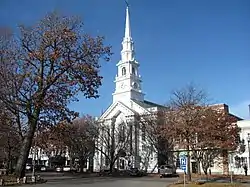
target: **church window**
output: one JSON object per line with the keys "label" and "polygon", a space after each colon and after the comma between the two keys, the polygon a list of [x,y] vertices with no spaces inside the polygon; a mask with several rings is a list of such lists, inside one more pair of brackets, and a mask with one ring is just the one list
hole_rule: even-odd
{"label": "church window", "polygon": [[110,162],[109,158],[107,157],[105,157],[105,166],[109,166]]}
{"label": "church window", "polygon": [[126,68],[124,66],[122,69],[122,75],[126,75]]}
{"label": "church window", "polygon": [[146,127],[144,123],[142,126],[142,141],[145,141],[146,139]]}
{"label": "church window", "polygon": [[125,127],[123,123],[120,127],[119,132],[119,141],[121,142],[125,141]]}
{"label": "church window", "polygon": [[136,83],[133,84],[134,89],[138,89],[138,84]]}
{"label": "church window", "polygon": [[136,68],[132,67],[132,74],[135,75],[135,69]]}

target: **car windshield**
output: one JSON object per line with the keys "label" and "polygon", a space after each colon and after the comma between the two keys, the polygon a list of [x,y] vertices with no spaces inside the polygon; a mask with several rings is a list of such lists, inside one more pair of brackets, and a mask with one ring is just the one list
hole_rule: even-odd
{"label": "car windshield", "polygon": [[135,170],[134,171],[138,170],[138,168],[131,168],[131,170]]}
{"label": "car windshield", "polygon": [[159,168],[161,169],[173,169],[173,167],[168,165],[164,165]]}

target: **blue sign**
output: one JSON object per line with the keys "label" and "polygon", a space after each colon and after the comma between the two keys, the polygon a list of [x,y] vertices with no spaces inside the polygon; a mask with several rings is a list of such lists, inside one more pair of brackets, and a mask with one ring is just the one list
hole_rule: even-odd
{"label": "blue sign", "polygon": [[182,170],[186,171],[187,159],[187,158],[182,156],[181,158],[180,156],[180,167]]}

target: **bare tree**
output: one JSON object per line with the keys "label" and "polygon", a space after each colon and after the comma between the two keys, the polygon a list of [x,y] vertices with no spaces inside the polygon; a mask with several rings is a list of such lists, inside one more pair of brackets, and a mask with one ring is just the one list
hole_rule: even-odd
{"label": "bare tree", "polygon": [[22,131],[23,141],[15,172],[18,177],[24,176],[25,166],[31,146],[34,134],[39,124],[55,124],[63,120],[69,120],[78,115],[67,107],[70,102],[78,100],[74,97],[80,92],[87,98],[98,98],[98,88],[100,87],[102,78],[99,74],[100,65],[99,59],[109,60],[110,52],[110,47],[103,46],[103,37],[93,37],[87,34],[82,34],[81,30],[82,24],[79,19],[72,17],[64,17],[54,13],[50,13],[36,25],[30,27],[20,26],[20,36],[17,40],[16,37],[11,38],[5,43],[1,42],[0,51],[0,58],[1,62],[0,69],[0,100],[5,106],[18,119],[20,132]]}
{"label": "bare tree", "polygon": [[157,155],[158,161],[154,169],[156,169],[157,165],[169,164],[173,164],[172,156],[174,155],[172,154],[173,148],[173,138],[162,133],[163,130],[165,130],[165,113],[167,109],[168,108],[162,109],[161,110],[154,113],[142,115],[141,114],[139,119],[140,125],[140,129],[142,133],[142,145],[144,149],[143,150],[145,151],[144,156],[145,163],[144,164],[147,169],[147,167],[150,156],[153,156],[151,152],[155,152]]}
{"label": "bare tree", "polygon": [[71,158],[71,159],[76,158],[79,160],[80,170],[80,172],[83,172],[84,164],[86,164],[87,160],[87,159],[92,157],[94,153],[95,143],[95,141],[97,137],[97,129],[95,119],[88,115],[86,115],[82,117],[75,120],[74,120],[72,124],[66,124],[66,126],[63,132],[62,132],[64,137],[63,141],[64,143],[68,148]]}
{"label": "bare tree", "polygon": [[131,129],[125,122],[121,124],[117,127],[113,121],[110,125],[100,123],[98,126],[98,142],[95,147],[96,150],[101,152],[101,154],[103,154],[105,158],[105,165],[108,165],[111,173],[113,172],[114,166],[117,160],[118,166],[119,164],[118,158],[121,157],[125,157],[126,152],[128,152],[129,147],[131,139]]}

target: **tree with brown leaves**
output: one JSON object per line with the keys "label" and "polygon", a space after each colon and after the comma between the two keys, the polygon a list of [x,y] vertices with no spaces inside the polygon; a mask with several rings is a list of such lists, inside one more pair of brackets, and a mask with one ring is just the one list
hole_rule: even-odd
{"label": "tree with brown leaves", "polygon": [[185,150],[187,153],[187,178],[190,182],[191,178],[190,155],[192,145],[195,144],[196,137],[196,133],[201,129],[199,125],[203,115],[203,108],[206,104],[207,98],[206,93],[202,90],[197,90],[193,85],[189,85],[182,89],[174,91],[170,101],[169,109],[166,113],[166,129],[164,132],[166,135],[171,137],[175,140],[176,144],[178,139],[178,146],[175,148]]}
{"label": "tree with brown leaves", "polygon": [[[228,153],[236,150],[239,146],[239,134],[240,130],[236,123],[238,119],[237,117],[226,112],[222,110],[216,110],[211,107],[206,110],[206,115],[203,119],[203,132],[201,136],[199,136],[200,146],[201,150],[208,150],[206,151],[202,151],[201,161],[204,173],[206,173],[209,166],[209,161],[222,157],[223,171],[224,175],[229,173],[228,162]],[[210,138],[204,138],[208,136]]]}
{"label": "tree with brown leaves", "polygon": [[15,125],[13,122],[13,120],[9,114],[5,111],[1,111],[0,109],[1,113],[0,111],[0,162],[4,164],[4,168],[7,169],[8,173],[12,173],[14,165],[17,160],[17,158],[19,154],[20,148],[20,144],[21,138],[19,135]]}
{"label": "tree with brown leaves", "polygon": [[36,148],[40,149],[45,153],[49,160],[49,165],[51,168],[54,163],[50,161],[55,160],[56,160],[55,157],[61,158],[65,152],[66,152],[67,148],[64,141],[66,137],[64,135],[65,130],[67,129],[65,124],[67,123],[60,122],[60,123],[51,127],[44,129],[39,129],[35,135],[33,141],[32,147],[36,149]]}
{"label": "tree with brown leaves", "polygon": [[99,74],[100,66],[99,59],[109,60],[110,52],[110,48],[103,45],[103,37],[93,37],[85,33],[83,33],[81,29],[83,25],[79,19],[72,17],[64,17],[54,13],[50,13],[36,25],[30,27],[20,26],[20,38],[15,37],[8,39],[7,45],[1,42],[0,51],[0,58],[1,62],[0,71],[0,100],[8,110],[12,112],[17,118],[21,116],[23,120],[20,129],[21,131],[25,125],[21,150],[15,172],[18,177],[24,176],[25,166],[28,157],[35,131],[39,124],[55,124],[63,120],[69,120],[75,117],[76,113],[67,107],[70,102],[78,100],[74,97],[80,92],[87,98],[94,98],[98,97],[98,88],[100,87],[102,78]]}
{"label": "tree with brown leaves", "polygon": [[235,123],[237,119],[224,111],[219,110],[219,111],[213,108],[207,104],[207,94],[202,90],[198,90],[192,85],[190,85],[185,88],[175,91],[171,100],[169,107],[169,111],[166,112],[166,129],[164,132],[167,136],[171,136],[177,141],[174,149],[181,150],[185,150],[187,153],[187,176],[188,180],[191,180],[190,165],[190,158],[191,154],[197,161],[199,166],[200,161],[206,174],[211,162],[221,154],[223,158],[224,171],[228,168],[227,157],[227,151],[236,149],[239,130]]}
{"label": "tree with brown leaves", "polygon": [[236,124],[237,117],[230,114],[222,110],[217,110],[210,106],[203,109],[204,113],[202,118],[199,124],[201,128],[196,133],[196,140],[195,144],[193,144],[192,148],[193,152],[193,156],[198,162],[198,164],[201,163],[204,173],[207,175],[209,167],[213,164],[215,160],[219,160],[222,156],[223,170],[224,173],[228,173],[228,151],[233,151],[237,149],[239,145],[238,136],[239,138],[239,129]]}

